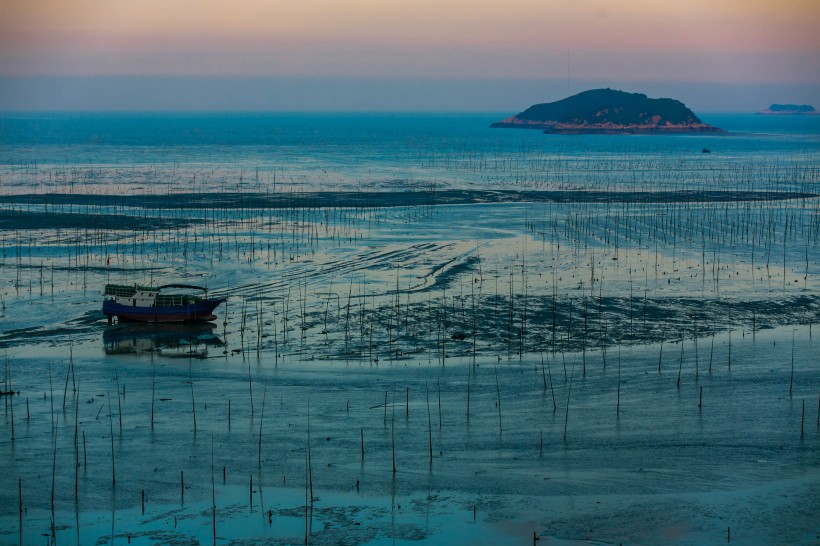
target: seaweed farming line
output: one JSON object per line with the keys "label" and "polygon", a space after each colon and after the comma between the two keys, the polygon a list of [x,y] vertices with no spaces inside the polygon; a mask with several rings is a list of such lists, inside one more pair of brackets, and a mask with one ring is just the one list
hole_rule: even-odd
{"label": "seaweed farming line", "polygon": [[[694,338],[752,322],[751,331],[779,325],[766,308],[753,309],[751,320],[742,310],[745,304],[785,309],[772,294],[796,305],[794,312],[780,314],[783,323],[812,324],[818,314],[810,292],[816,287],[816,245],[820,231],[819,199],[815,198],[759,201],[628,203],[495,203],[464,207],[284,208],[246,207],[247,202],[229,200],[238,208],[168,209],[178,225],[153,222],[147,209],[127,209],[146,222],[139,230],[66,227],[38,230],[19,229],[2,231],[2,269],[11,272],[11,288],[2,292],[3,318],[14,316],[6,309],[55,302],[81,290],[81,301],[94,303],[96,291],[107,281],[151,283],[170,274],[206,279],[225,267],[232,273],[209,284],[213,294],[233,294],[232,330],[239,333],[241,354],[268,350],[301,358],[374,360],[422,354],[442,360],[449,354],[520,354],[540,350],[602,350],[619,343],[650,343],[690,335]],[[4,342],[24,344],[47,334],[50,329],[18,324]],[[701,321],[701,332],[675,333],[682,325],[701,314],[697,307],[714,311],[715,317]],[[50,204],[48,213],[38,204],[25,203],[35,223],[52,214],[58,225],[65,217]],[[94,312],[63,319],[83,330],[94,324]],[[465,233],[451,230],[451,222],[461,215]],[[94,210],[108,218],[117,207],[102,205]],[[429,226],[436,226],[434,235],[418,241]],[[515,226],[505,219],[510,211],[518,218]],[[473,223],[468,214],[479,213],[482,221]],[[664,306],[675,310],[668,316],[659,311]],[[727,297],[725,308],[713,305]]]}
{"label": "seaweed farming line", "polygon": [[[245,287],[246,295],[233,301],[224,318],[225,354],[230,348],[246,356],[274,353],[275,359],[293,357],[323,360],[405,360],[419,357],[444,363],[447,358],[551,352],[604,352],[613,347],[714,338],[714,334],[740,328],[745,335],[785,325],[810,325],[820,321],[820,299],[810,294],[784,298],[737,301],[718,298],[673,298],[567,295],[541,296],[487,292],[479,287],[478,293],[441,289],[421,298],[411,300],[409,292],[400,291],[380,297],[365,290],[361,284],[349,283],[347,296],[342,282],[338,292],[331,290],[310,295],[301,279],[280,296],[269,297],[258,287]],[[38,342],[58,334],[54,329],[7,330],[0,338],[0,344],[7,347]],[[81,339],[98,334],[101,319],[92,311],[86,318],[71,322],[75,338]]]}
{"label": "seaweed farming line", "polygon": [[[205,191],[258,190],[298,192],[305,188],[360,189],[363,183],[370,190],[379,187],[469,187],[477,185],[512,189],[539,188],[559,190],[616,188],[653,190],[659,187],[678,189],[705,188],[709,186],[798,191],[816,191],[820,171],[817,167],[816,149],[807,144],[804,154],[792,153],[788,159],[779,157],[768,160],[739,156],[715,154],[705,158],[698,154],[623,148],[620,152],[596,149],[591,155],[545,152],[525,143],[521,148],[507,152],[486,152],[455,147],[446,152],[434,149],[420,155],[410,149],[390,157],[390,161],[361,158],[352,163],[347,157],[326,157],[314,162],[261,160],[256,164],[232,161],[196,163],[160,162],[144,166],[130,164],[113,166],[80,162],[68,167],[40,162],[8,159],[0,168],[0,182],[8,193],[29,193],[33,187],[40,191],[103,193],[118,185],[124,193],[184,193],[193,187]],[[368,173],[363,181],[362,170]]]}
{"label": "seaweed farming line", "polygon": [[177,193],[160,195],[152,194],[129,194],[123,195],[70,193],[12,194],[0,195],[0,203],[42,205],[46,213],[50,208],[59,211],[72,210],[76,206],[92,207],[79,210],[100,214],[107,210],[150,209],[154,210],[173,209],[279,209],[284,208],[297,209],[331,208],[350,209],[387,208],[428,205],[444,205],[510,202],[557,203],[710,203],[787,200],[817,198],[818,194],[814,192],[779,190],[731,189],[636,189],[614,190],[599,189],[548,191],[495,189],[491,190],[468,189],[464,190],[431,187],[410,191],[376,191],[366,192],[330,191],[222,192]]}
{"label": "seaweed farming line", "polygon": [[[541,208],[540,235],[545,238],[549,229],[557,236],[577,241],[596,231],[617,246],[619,233],[627,239],[638,233],[638,246],[645,240],[648,244],[659,238],[665,243],[681,240],[688,243],[725,242],[728,233],[730,247],[739,241],[769,246],[778,241],[778,224],[783,224],[783,242],[795,242],[798,235],[808,238],[808,244],[815,244],[820,230],[820,216],[817,212],[818,199],[787,200],[781,207],[774,202],[763,201],[756,207],[745,201],[742,206],[697,203],[697,207],[690,207],[687,202],[659,204],[654,208],[627,203],[601,205],[595,208],[576,208],[560,204],[546,205]],[[243,209],[241,214],[228,214],[229,209],[225,209],[221,218],[211,208],[212,216],[203,218],[150,216],[143,214],[134,219],[129,215],[95,214],[91,211],[68,214],[57,212],[5,210],[0,217],[11,229],[5,230],[3,237],[12,232],[17,234],[31,230],[61,229],[83,235],[86,240],[107,237],[111,231],[142,233],[183,231],[182,239],[187,239],[189,230],[193,240],[203,229],[202,223],[211,224],[210,231],[236,238],[243,226],[249,234],[279,231],[281,240],[288,233],[296,240],[298,232],[307,232],[310,246],[321,237],[332,239],[351,239],[351,233],[365,235],[373,223],[395,218],[395,212],[359,214],[348,209],[334,208],[328,209],[292,209],[283,213],[276,209]],[[416,215],[417,206],[403,209],[411,221],[420,222],[438,209],[429,208]],[[538,218],[538,204],[533,204],[533,217]],[[535,230],[538,223],[532,219],[530,230]]]}
{"label": "seaweed farming line", "polygon": [[[784,300],[764,300],[752,302],[729,302],[717,300],[681,299],[657,300],[613,298],[516,298],[513,303],[506,295],[475,297],[454,295],[399,307],[394,304],[378,306],[364,302],[335,308],[331,305],[305,312],[290,312],[286,301],[257,301],[244,307],[241,317],[243,339],[235,350],[254,358],[273,351],[276,358],[292,357],[311,360],[378,361],[401,361],[421,359],[443,363],[447,358],[501,355],[506,356],[555,352],[605,353],[614,347],[699,340],[707,343],[718,333],[739,329],[743,335],[755,336],[760,331],[788,325],[811,325],[820,321],[820,300],[813,295]],[[236,331],[226,330],[225,339],[229,347],[236,347]]]}
{"label": "seaweed farming line", "polygon": [[[478,208],[482,215],[514,213],[523,216],[518,227],[505,222],[479,233],[488,240],[479,245],[458,232],[453,240],[440,240],[441,230],[427,242],[411,242],[415,234],[396,234],[415,225],[420,229],[455,218],[468,209],[432,207],[414,217],[404,209],[385,209],[356,218],[336,209],[286,210],[283,218],[273,219],[274,211],[240,211],[238,220],[208,222],[187,228],[112,232],[104,229],[24,230],[2,231],[3,269],[9,272],[10,285],[1,293],[3,314],[8,320],[7,306],[37,305],[81,291],[83,303],[107,281],[153,282],[179,267],[184,276],[203,277],[216,266],[232,268],[230,288],[223,277],[210,287],[215,292],[239,296],[243,312],[241,332],[245,332],[247,316],[261,316],[266,301],[280,304],[264,313],[283,315],[282,340],[287,340],[289,319],[301,327],[304,339],[316,323],[327,323],[334,302],[337,320],[389,307],[393,301],[437,323],[447,314],[435,291],[441,290],[463,301],[468,292],[482,307],[493,301],[510,308],[509,317],[520,316],[526,331],[528,309],[540,307],[531,298],[593,302],[611,294],[642,293],[644,313],[648,303],[690,301],[725,297],[771,302],[773,292],[792,299],[816,287],[816,245],[820,223],[815,200],[701,207],[691,204],[657,205],[658,209],[623,203],[587,207],[502,203],[498,209]],[[502,321],[496,311],[495,326],[507,324],[507,351],[512,347],[511,320]],[[368,320],[383,328],[386,316],[375,312]],[[395,319],[388,323],[388,343],[398,330]],[[630,296],[630,316],[634,318],[640,305]],[[375,352],[359,340],[360,356]],[[346,347],[351,347],[350,326],[345,327]],[[378,342],[380,328],[367,328]],[[525,352],[522,334],[516,352]],[[482,221],[493,227],[492,216]],[[417,351],[417,347],[406,347],[400,351]],[[809,312],[803,323],[814,320]]]}
{"label": "seaweed farming line", "polygon": [[[153,233],[166,231],[188,246],[190,230],[194,250],[203,224],[210,225],[209,231],[224,232],[219,240],[220,256],[223,240],[235,239],[244,231],[252,238],[254,232],[271,234],[275,230],[280,233],[280,242],[284,248],[284,236],[290,231],[291,242],[306,240],[312,250],[320,237],[341,241],[364,238],[373,226],[395,216],[395,211],[380,208],[352,209],[337,207],[316,209],[306,208],[277,209],[260,207],[233,209],[206,208],[204,217],[195,217],[182,208],[179,216],[162,214],[165,209],[137,209],[87,208],[69,213],[38,208],[32,210],[30,205],[25,209],[0,209],[0,228],[5,227],[3,246],[5,255],[7,233],[13,231],[19,237],[20,232],[56,229],[57,240],[79,240],[81,236],[87,249],[91,243],[101,245],[126,229],[133,238],[142,233],[143,242]],[[687,201],[670,203],[643,210],[636,204],[620,202],[620,206],[606,201],[605,208],[567,209],[563,231],[564,238],[578,240],[580,234],[588,236],[593,229],[605,236],[608,245],[612,234],[616,248],[620,229],[625,239],[636,233],[638,246],[645,240],[649,243],[660,236],[665,244],[676,244],[678,238],[704,246],[720,237],[723,244],[728,230],[730,245],[752,238],[752,254],[756,243],[770,251],[777,223],[785,222],[784,245],[789,232],[794,235],[796,230],[808,230],[807,244],[814,244],[820,231],[820,217],[817,213],[817,199],[788,200],[788,208],[775,206],[776,201],[761,201],[757,207],[744,200],[731,209],[728,203],[697,203],[697,209],[690,208]],[[543,208],[540,235],[546,238],[547,216],[554,235],[559,236],[558,214],[562,214],[560,205],[553,205],[560,208]],[[401,209],[408,221],[418,223],[436,212],[434,207],[408,206]],[[730,229],[717,230],[730,222]],[[536,222],[531,222],[531,231],[536,230]],[[255,248],[251,243],[250,253],[255,254]],[[207,251],[214,253],[212,245]]]}

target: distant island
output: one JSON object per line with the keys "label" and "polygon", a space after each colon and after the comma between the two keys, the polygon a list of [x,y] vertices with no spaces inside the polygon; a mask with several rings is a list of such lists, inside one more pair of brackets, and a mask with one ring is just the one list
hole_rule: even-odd
{"label": "distant island", "polygon": [[768,108],[758,113],[760,114],[767,115],[817,115],[818,113],[814,107],[810,105],[778,104],[771,104]]}
{"label": "distant island", "polygon": [[563,134],[607,134],[682,133],[703,132],[712,133],[725,132],[721,129],[704,123],[680,101],[668,98],[652,99],[643,94],[609,89],[596,89],[586,91],[552,103],[536,104],[513,116],[492,124],[491,127],[541,129],[546,133]]}

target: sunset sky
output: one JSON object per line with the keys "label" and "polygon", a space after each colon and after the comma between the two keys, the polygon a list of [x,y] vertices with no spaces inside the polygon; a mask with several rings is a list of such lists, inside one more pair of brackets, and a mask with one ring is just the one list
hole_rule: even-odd
{"label": "sunset sky", "polygon": [[0,109],[93,109],[440,110],[504,110],[559,98],[590,87],[604,86],[680,98],[695,108],[710,110],[759,109],[771,102],[820,102],[820,3],[816,0],[380,0],[232,0],[0,0]]}

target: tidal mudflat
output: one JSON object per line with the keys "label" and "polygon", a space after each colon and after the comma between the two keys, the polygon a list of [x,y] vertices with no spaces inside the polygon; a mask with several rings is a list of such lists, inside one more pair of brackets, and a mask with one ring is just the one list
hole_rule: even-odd
{"label": "tidal mudflat", "polygon": [[[786,126],[751,131],[740,118],[736,136],[556,138],[538,134],[508,135],[451,121],[410,117],[396,124],[376,115],[361,127],[328,116],[314,132],[286,117],[260,120],[252,142],[215,142],[203,120],[159,119],[160,125],[201,124],[200,142],[181,132],[167,143],[134,121],[90,117],[66,143],[16,120],[19,141],[4,142],[0,218],[4,368],[4,401],[0,510],[2,543],[103,544],[283,544],[532,543],[534,535],[547,543],[816,543],[818,539],[820,418],[818,246],[818,128]],[[108,326],[99,309],[103,284],[179,282],[201,284],[229,299],[211,325],[192,327]],[[87,144],[83,130],[102,136],[103,143]]]}

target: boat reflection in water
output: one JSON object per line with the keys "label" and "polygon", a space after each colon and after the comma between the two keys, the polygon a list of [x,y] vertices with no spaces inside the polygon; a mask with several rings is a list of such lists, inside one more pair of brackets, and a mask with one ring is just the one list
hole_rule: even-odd
{"label": "boat reflection in water", "polygon": [[187,324],[138,323],[127,323],[123,322],[106,328],[103,333],[103,344],[105,353],[111,355],[158,355],[170,358],[207,358],[209,349],[223,347],[224,343],[214,331],[216,326],[210,322]]}

